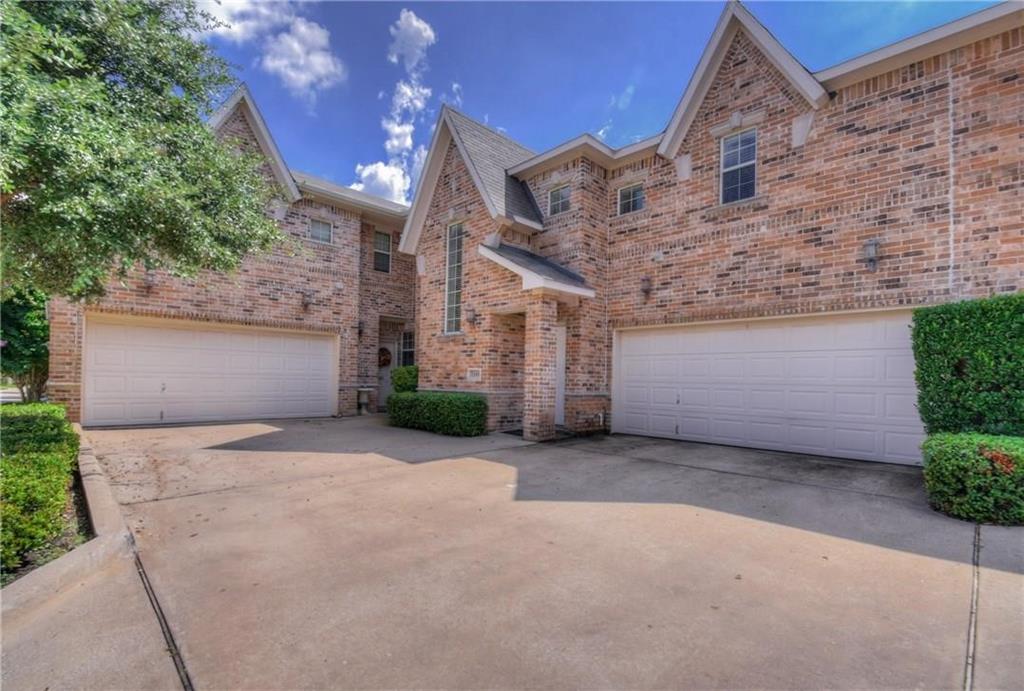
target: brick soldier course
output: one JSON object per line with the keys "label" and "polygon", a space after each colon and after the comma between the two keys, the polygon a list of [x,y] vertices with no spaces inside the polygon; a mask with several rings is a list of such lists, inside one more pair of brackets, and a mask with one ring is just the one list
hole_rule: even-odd
{"label": "brick soldier course", "polygon": [[[729,2],[682,103],[664,133],[616,151],[587,134],[539,155],[447,107],[443,110],[403,236],[402,249],[418,255],[417,322],[422,388],[481,392],[491,401],[491,429],[523,429],[527,438],[544,439],[554,436],[554,325],[567,328],[565,425],[576,432],[609,428],[612,339],[616,328],[915,306],[1021,290],[1024,278],[1024,14],[1019,5],[999,5],[910,41],[811,75],[740,4]],[[756,192],[752,199],[721,204],[720,173],[722,137],[756,129]],[[454,224],[462,231],[461,325],[453,334],[445,327],[447,234]],[[646,200],[643,210],[619,214],[618,190],[640,183]],[[569,210],[550,215],[549,192],[568,186]],[[865,247],[877,246],[877,263],[869,261]]]}

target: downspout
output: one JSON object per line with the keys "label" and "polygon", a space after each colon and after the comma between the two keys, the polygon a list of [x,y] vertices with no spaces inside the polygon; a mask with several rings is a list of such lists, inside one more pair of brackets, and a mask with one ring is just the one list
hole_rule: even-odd
{"label": "downspout", "polygon": [[949,169],[948,180],[948,249],[949,255],[948,278],[948,292],[951,298],[954,294],[955,236],[955,156],[954,133],[955,120],[954,113],[954,101],[953,90],[954,86],[952,65],[953,55],[951,52],[948,56],[947,74],[948,84],[947,94],[948,140],[948,165]]}

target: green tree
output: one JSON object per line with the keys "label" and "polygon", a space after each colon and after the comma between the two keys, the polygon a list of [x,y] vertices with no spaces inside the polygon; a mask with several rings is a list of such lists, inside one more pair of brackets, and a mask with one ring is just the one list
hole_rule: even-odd
{"label": "green tree", "polygon": [[204,268],[226,271],[236,268],[247,253],[268,249],[281,237],[278,228],[264,213],[275,192],[263,174],[261,159],[217,138],[204,121],[234,82],[228,65],[197,37],[217,24],[191,0],[85,0],[70,2],[23,2],[0,0],[0,198],[4,235],[2,263],[4,290],[30,287],[73,298],[101,296],[107,281],[136,267],[165,269],[187,277]]}
{"label": "green tree", "polygon": [[0,371],[6,377],[10,377],[18,387],[23,401],[38,401],[43,392],[48,376],[48,350],[49,328],[45,310],[46,296],[38,290],[27,289],[13,292],[0,304]]}

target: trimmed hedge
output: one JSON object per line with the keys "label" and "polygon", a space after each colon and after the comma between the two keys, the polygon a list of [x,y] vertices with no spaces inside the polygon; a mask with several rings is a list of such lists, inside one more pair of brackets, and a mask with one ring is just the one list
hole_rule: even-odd
{"label": "trimmed hedge", "polygon": [[418,375],[419,371],[418,366],[414,365],[393,368],[391,372],[391,377],[392,389],[394,393],[411,392],[415,392],[418,387]]}
{"label": "trimmed hedge", "polygon": [[1024,435],[1024,293],[922,308],[914,311],[912,338],[918,389],[918,408],[926,430],[932,434],[942,432],[976,432],[1001,435]]}
{"label": "trimmed hedge", "polygon": [[925,485],[930,502],[934,508],[951,516],[975,522],[1011,525],[1024,525],[1024,438],[998,435],[940,433],[930,436],[923,444]]}
{"label": "trimmed hedge", "polygon": [[453,436],[478,436],[486,433],[487,403],[484,397],[473,394],[437,392],[402,392],[392,394],[388,400],[387,405],[390,423],[395,426],[428,431]]}
{"label": "trimmed hedge", "polygon": [[5,572],[19,567],[26,553],[43,545],[62,531],[64,509],[67,502],[67,493],[77,462],[79,438],[67,421],[64,408],[56,404],[9,404],[0,406],[0,534],[0,563]]}

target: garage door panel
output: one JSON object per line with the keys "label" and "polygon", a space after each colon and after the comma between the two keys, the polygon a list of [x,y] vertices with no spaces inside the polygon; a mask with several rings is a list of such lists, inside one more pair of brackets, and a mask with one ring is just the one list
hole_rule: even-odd
{"label": "garage door panel", "polygon": [[219,328],[214,325],[192,325],[173,323],[162,325],[125,324],[88,320],[86,337],[83,408],[84,423],[92,425],[146,424],[274,417],[329,415],[334,412],[333,336]]}
{"label": "garage door panel", "polygon": [[[673,327],[623,332],[618,337],[618,353],[640,353],[629,358],[620,355],[621,378],[613,404],[613,430],[828,455],[906,463],[920,463],[919,445],[924,433],[917,411],[909,328],[909,312],[886,314],[849,315],[756,322]],[[668,419],[675,410],[679,431],[664,424],[653,425],[645,416],[656,412]],[[676,344],[674,358],[663,352],[670,343]],[[671,391],[678,390],[679,404],[671,405]],[[644,425],[626,424],[626,413],[631,420],[645,420]],[[644,343],[652,338],[656,348]]]}

